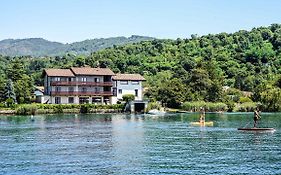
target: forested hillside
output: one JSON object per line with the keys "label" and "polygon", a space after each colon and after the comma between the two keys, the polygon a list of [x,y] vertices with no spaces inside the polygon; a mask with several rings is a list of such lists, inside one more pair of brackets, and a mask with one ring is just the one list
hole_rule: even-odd
{"label": "forested hillside", "polygon": [[62,56],[68,53],[79,55],[88,55],[92,52],[117,45],[122,45],[130,43],[137,43],[141,41],[151,40],[154,39],[150,37],[133,35],[127,38],[125,37],[113,37],[109,38],[91,39],[79,42],[76,42],[68,44],[64,44],[56,42],[52,42],[41,38],[15,39],[8,39],[0,41],[0,54],[7,56],[33,56],[37,57],[42,56]]}
{"label": "forested hillside", "polygon": [[[17,58],[5,57],[1,56],[0,71],[1,71],[0,86],[1,91],[4,92],[7,87],[7,79],[11,79],[14,85],[18,102],[28,102],[30,98],[27,98],[29,92],[21,92],[23,88],[25,91],[34,84],[38,85],[42,85],[42,79],[40,75],[43,68],[52,67],[67,68],[73,66],[80,66],[89,65],[93,67],[109,67],[116,72],[129,73],[139,73],[145,76],[147,80],[146,85],[147,89],[145,94],[151,101],[156,100],[160,101],[169,107],[180,107],[182,103],[190,101],[222,102],[228,105],[230,111],[235,103],[243,104],[256,102],[261,105],[262,109],[268,111],[281,111],[281,25],[274,24],[268,27],[263,27],[255,28],[250,31],[240,31],[233,33],[227,33],[213,34],[202,36],[192,35],[190,39],[164,40],[143,41],[139,43],[116,46],[92,53],[88,56],[76,56],[69,54],[62,57],[47,57],[39,59],[23,57]],[[2,101],[6,100],[8,96],[2,95]],[[30,79],[28,75],[32,75]]]}

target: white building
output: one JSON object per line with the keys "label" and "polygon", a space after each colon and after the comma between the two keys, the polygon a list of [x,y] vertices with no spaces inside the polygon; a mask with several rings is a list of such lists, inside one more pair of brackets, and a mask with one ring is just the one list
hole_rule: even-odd
{"label": "white building", "polygon": [[141,75],[137,74],[114,74],[110,69],[106,68],[75,67],[68,69],[46,69],[43,71],[44,83],[44,94],[50,97],[46,102],[53,104],[80,104],[84,103],[103,104],[116,104],[118,100],[122,100],[122,95],[127,94],[135,94],[137,100],[142,100],[142,83],[145,79]]}
{"label": "white building", "polygon": [[117,74],[112,78],[114,82],[113,87],[114,96],[112,99],[112,100],[115,104],[118,101],[122,100],[122,96],[125,95],[130,94],[135,96],[135,100],[137,101],[141,101],[143,98],[143,93],[142,82],[145,81],[144,77],[143,77],[139,74]]}

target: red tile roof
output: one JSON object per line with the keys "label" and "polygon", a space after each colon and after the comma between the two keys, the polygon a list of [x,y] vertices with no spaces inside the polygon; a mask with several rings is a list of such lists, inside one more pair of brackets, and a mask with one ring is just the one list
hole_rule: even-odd
{"label": "red tile roof", "polygon": [[145,81],[145,78],[139,74],[116,74],[116,76],[113,76],[113,80],[123,80],[138,81]]}
{"label": "red tile roof", "polygon": [[109,75],[111,76],[116,75],[108,68],[99,68],[83,67],[72,67],[71,69],[75,75]]}
{"label": "red tile roof", "polygon": [[74,77],[74,76],[73,72],[69,69],[44,69],[44,72],[50,77]]}

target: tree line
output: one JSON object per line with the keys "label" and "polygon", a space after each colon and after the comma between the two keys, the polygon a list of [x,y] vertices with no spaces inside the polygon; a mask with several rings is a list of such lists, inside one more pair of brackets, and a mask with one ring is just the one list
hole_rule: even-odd
{"label": "tree line", "polygon": [[[267,111],[281,111],[281,24],[272,24],[270,27],[264,27],[254,28],[250,31],[243,30],[233,33],[227,33],[211,34],[203,36],[193,35],[187,39],[180,39],[172,40],[168,39],[147,41],[119,46],[115,46],[94,52],[87,56],[70,54],[60,57],[40,57],[38,58],[26,56],[22,57],[14,57],[0,56],[0,90],[2,95],[0,98],[0,102],[11,101],[15,101],[18,103],[28,103],[32,102],[32,93],[35,85],[43,85],[43,79],[41,75],[43,68],[68,68],[74,66],[83,66],[88,65],[94,67],[106,67],[111,68],[114,72],[127,73],[140,73],[146,78],[145,87],[145,97],[152,101],[161,101],[163,105],[174,108],[178,108],[185,102],[199,101],[212,102],[222,102],[226,104],[231,108],[232,104],[250,102],[260,104],[263,109]],[[14,89],[14,94],[8,96],[10,89]]]}

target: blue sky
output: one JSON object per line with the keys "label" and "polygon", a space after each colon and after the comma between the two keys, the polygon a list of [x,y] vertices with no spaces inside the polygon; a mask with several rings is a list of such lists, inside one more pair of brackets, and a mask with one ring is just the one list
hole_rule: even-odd
{"label": "blue sky", "polygon": [[142,35],[160,38],[189,38],[191,34],[197,34],[202,35],[211,33],[230,32],[234,32],[241,29],[248,30],[254,27],[264,26],[268,26],[273,23],[281,23],[281,0],[171,0],[0,0],[0,40],[10,38],[16,39],[20,38],[41,37],[52,41],[67,42],[81,41],[87,39],[121,36]]}

